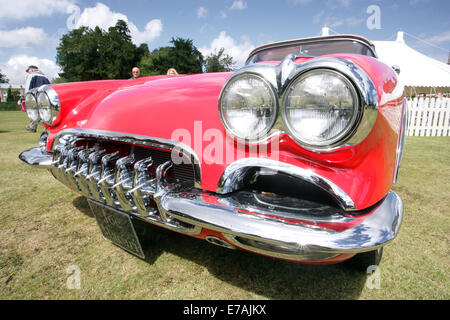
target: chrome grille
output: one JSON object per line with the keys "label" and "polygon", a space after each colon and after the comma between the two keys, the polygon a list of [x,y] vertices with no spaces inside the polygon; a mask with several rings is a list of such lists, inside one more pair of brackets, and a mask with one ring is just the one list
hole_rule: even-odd
{"label": "chrome grille", "polygon": [[170,159],[171,153],[167,151],[140,146],[75,137],[63,140],[54,148],[51,171],[57,179],[72,189],[79,192],[87,197],[114,208],[122,210],[179,231],[188,232],[199,229],[191,225],[174,219],[169,215],[159,209],[159,193],[181,185],[192,187],[194,185],[193,170],[189,164],[174,165]]}

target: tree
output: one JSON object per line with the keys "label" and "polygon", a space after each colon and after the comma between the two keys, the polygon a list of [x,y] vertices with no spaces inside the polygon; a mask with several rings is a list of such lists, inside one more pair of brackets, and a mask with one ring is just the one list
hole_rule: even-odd
{"label": "tree", "polygon": [[17,90],[12,90],[12,89],[11,85],[7,90],[7,102],[17,102],[19,98],[20,94],[21,93]]}
{"label": "tree", "polygon": [[5,101],[9,102],[13,102],[14,101],[13,98],[12,90],[11,85],[7,90],[7,100]]}
{"label": "tree", "polygon": [[143,58],[140,63],[143,73],[147,75],[166,74],[169,68],[175,68],[177,72],[183,74],[202,73],[203,57],[200,51],[193,45],[193,41],[191,39],[173,38],[170,42],[173,46],[161,47],[152,51],[149,55]]}
{"label": "tree", "polygon": [[151,53],[146,56],[142,58],[139,64],[141,70],[141,74],[145,76],[151,75],[155,75],[164,74],[168,71],[163,68],[159,68],[158,64],[162,59],[166,59],[170,52],[170,47],[159,47],[161,48],[154,49]]}
{"label": "tree", "polygon": [[111,27],[107,31],[101,30],[98,26],[93,29],[86,27],[82,27],[73,30],[67,34],[62,36],[57,51],[56,61],[60,66],[63,71],[58,75],[68,81],[80,81],[106,79],[129,78],[131,70],[143,57],[149,54],[148,47],[145,43],[137,47],[132,43],[129,29],[126,22],[122,20],[118,20],[115,26]]}
{"label": "tree", "polygon": [[232,57],[227,54],[224,54],[224,48],[220,48],[218,53],[215,51],[206,57],[204,65],[206,73],[207,72],[224,72],[233,71],[235,62],[234,62]]}
{"label": "tree", "polygon": [[0,69],[0,83],[8,83],[9,81],[7,77],[5,76],[7,75],[2,74]]}

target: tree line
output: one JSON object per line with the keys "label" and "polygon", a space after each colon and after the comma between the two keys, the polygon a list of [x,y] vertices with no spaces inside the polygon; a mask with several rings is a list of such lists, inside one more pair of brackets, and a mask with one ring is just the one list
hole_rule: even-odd
{"label": "tree line", "polygon": [[205,57],[195,46],[192,39],[172,38],[169,46],[157,48],[150,51],[147,44],[137,46],[133,44],[127,23],[122,20],[118,20],[115,26],[110,27],[107,31],[97,27],[93,29],[86,27],[81,27],[63,35],[57,48],[56,62],[60,66],[62,71],[54,82],[64,82],[109,79],[125,79],[130,77],[131,68],[135,66],[140,68],[142,76],[166,74],[168,68],[174,68],[181,74],[187,74],[207,72],[217,72],[232,71],[235,63],[232,57],[224,53],[224,48]]}

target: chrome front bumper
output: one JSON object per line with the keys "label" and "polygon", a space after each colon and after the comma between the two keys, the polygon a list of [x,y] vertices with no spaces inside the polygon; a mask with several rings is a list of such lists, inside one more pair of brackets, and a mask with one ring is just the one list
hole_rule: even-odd
{"label": "chrome front bumper", "polygon": [[[227,195],[208,192],[192,187],[184,187],[168,183],[165,178],[171,166],[169,162],[159,165],[156,169],[156,176],[152,177],[145,171],[151,164],[151,159],[144,159],[133,164],[132,156],[120,158],[113,154],[61,145],[55,148],[53,155],[40,148],[35,148],[22,152],[18,158],[30,165],[50,169],[56,178],[74,190],[102,204],[128,213],[140,219],[185,234],[202,237],[211,242],[231,248],[238,248],[272,257],[296,261],[319,261],[333,258],[342,254],[353,254],[375,250],[395,238],[402,220],[403,206],[401,199],[392,191],[376,206],[356,223],[352,224],[353,215],[338,213],[326,216],[310,214],[307,207],[297,208],[292,207],[285,212],[282,205],[278,207],[264,204],[253,194],[246,191],[236,191]],[[347,224],[351,226],[341,231],[323,227],[328,224]],[[320,210],[330,210],[330,207],[322,206],[311,209],[320,213]],[[115,167],[108,167],[109,162],[115,162]],[[245,196],[246,203],[239,202]]]}

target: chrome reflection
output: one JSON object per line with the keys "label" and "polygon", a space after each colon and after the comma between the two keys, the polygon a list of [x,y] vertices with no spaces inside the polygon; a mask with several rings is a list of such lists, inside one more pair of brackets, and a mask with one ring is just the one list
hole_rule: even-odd
{"label": "chrome reflection", "polygon": [[167,181],[167,176],[173,165],[171,161],[161,164],[155,170],[157,176],[153,176],[151,169],[154,161],[150,158],[143,159],[136,162],[133,154],[121,157],[118,151],[109,153],[105,150],[99,150],[95,148],[86,148],[76,144],[83,138],[68,135],[65,139],[60,139],[60,143],[53,149],[53,158],[50,164],[50,169],[57,179],[72,189],[81,193],[87,197],[95,200],[100,204],[138,216],[146,221],[169,229],[187,234],[199,234],[202,228],[174,219],[168,212],[158,212],[160,200],[169,190],[174,190],[178,188]]}
{"label": "chrome reflection", "polygon": [[174,152],[176,153],[177,161],[180,161],[178,153],[182,153],[185,163],[192,164],[194,172],[194,185],[197,189],[201,187],[201,171],[200,160],[193,150],[188,146],[182,143],[166,139],[117,132],[91,129],[80,129],[74,128],[72,129],[66,129],[59,132],[52,142],[51,149],[52,151],[59,143],[66,143],[66,140],[76,136],[79,139],[88,138],[116,142],[120,142],[132,145],[142,145]]}
{"label": "chrome reflection", "polygon": [[[356,64],[348,60],[336,57],[322,57],[316,58],[300,63],[294,63],[297,56],[290,54],[277,66],[262,64],[251,64],[244,67],[233,74],[224,85],[222,89],[221,96],[223,95],[223,88],[226,88],[227,84],[235,78],[247,73],[259,75],[269,82],[276,91],[279,99],[279,106],[283,106],[283,100],[286,90],[293,81],[306,72],[316,69],[326,69],[335,71],[346,77],[353,85],[358,93],[358,97],[360,102],[358,106],[358,118],[350,133],[344,139],[333,144],[321,147],[305,145],[301,145],[310,150],[318,152],[335,150],[346,146],[355,145],[364,140],[370,132],[376,120],[378,113],[378,94],[374,84],[366,72]],[[281,128],[273,128],[268,135],[271,136],[285,132],[290,132],[284,123]],[[267,136],[260,138],[259,142],[267,141]]]}
{"label": "chrome reflection", "polygon": [[[178,232],[191,235],[199,235],[203,228],[214,231],[215,235],[209,235],[209,241],[221,245],[237,247],[269,256],[297,261],[323,260],[341,254],[350,254],[373,250],[384,245],[396,236],[402,219],[402,202],[395,193],[391,192],[362,222],[343,231],[331,230],[321,223],[347,223],[353,221],[347,212],[322,205],[310,206],[292,202],[283,201],[283,205],[272,207],[280,202],[270,202],[266,197],[245,195],[243,190],[230,195],[218,195],[173,182],[170,177],[173,164],[170,160],[153,168],[153,159],[147,158],[136,161],[133,155],[122,156],[118,153],[82,147],[78,138],[71,138],[54,147],[52,170],[57,178],[70,187],[81,192],[86,192],[85,183],[89,186],[89,198],[98,199],[100,204],[126,212],[147,222]],[[305,223],[291,222],[299,219]],[[244,203],[240,197],[244,197],[248,200]],[[273,215],[278,215],[280,219],[274,219]],[[304,210],[296,208],[300,204]],[[310,175],[311,180],[318,178]]]}
{"label": "chrome reflection", "polygon": [[340,188],[332,182],[320,176],[309,170],[306,170],[296,166],[269,159],[261,158],[245,158],[234,162],[226,168],[220,179],[218,184],[217,193],[224,194],[238,190],[244,187],[245,177],[250,173],[256,169],[282,173],[295,177],[308,182],[320,188],[328,193],[338,202],[342,209],[350,211],[357,209],[352,199]]}

